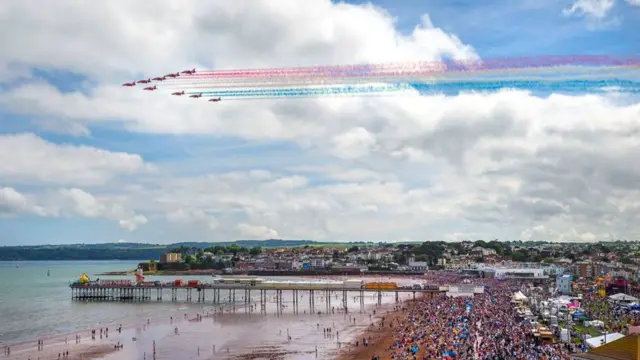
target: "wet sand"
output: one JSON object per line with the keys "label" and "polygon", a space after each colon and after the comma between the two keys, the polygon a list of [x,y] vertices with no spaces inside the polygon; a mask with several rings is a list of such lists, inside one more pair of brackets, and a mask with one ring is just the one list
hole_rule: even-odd
{"label": "wet sand", "polygon": [[[375,306],[375,297],[368,295],[366,308],[362,313],[352,295],[348,305],[353,309],[350,313],[339,312],[336,306],[335,314],[326,313],[326,305],[317,297],[313,315],[301,305],[307,298],[301,298],[300,314],[293,314],[290,302],[280,315],[276,313],[275,304],[268,304],[267,313],[260,313],[258,306],[253,312],[237,305],[235,313],[230,305],[222,312],[212,306],[206,307],[198,311],[188,311],[185,319],[184,313],[172,313],[173,321],[168,317],[150,320],[149,324],[141,324],[123,329],[122,333],[118,333],[115,326],[109,326],[109,337],[99,337],[99,327],[96,327],[96,339],[92,340],[89,331],[82,332],[80,344],[75,344],[75,334],[67,335],[67,344],[63,343],[65,335],[44,339],[44,351],[37,351],[36,341],[12,346],[10,359],[56,359],[58,353],[69,350],[71,359],[85,359],[102,358],[106,360],[153,359],[154,340],[156,349],[155,359],[253,359],[305,359],[316,358],[316,348],[318,353],[317,359],[334,359],[339,350],[338,342],[353,342],[376,319],[372,312],[383,313],[395,305],[393,296],[383,297],[385,305]],[[325,334],[323,328],[332,328],[331,334]],[[113,349],[118,342],[124,347],[118,350]],[[339,299],[334,299],[335,303],[342,303]],[[178,326],[178,335],[174,332]]]}
{"label": "wet sand", "polygon": [[[10,345],[10,355],[5,355],[1,358],[9,360],[19,360],[29,359],[33,360],[40,359],[48,359],[83,360],[101,358],[116,351],[113,345],[107,343],[91,341],[90,332],[79,345],[75,343],[75,335],[65,343],[64,337],[58,338],[49,338],[45,341],[41,351],[37,349],[37,342],[29,344],[25,343],[14,345]],[[63,354],[68,351],[70,356],[64,358]],[[6,347],[4,347],[3,351],[6,351]]]}

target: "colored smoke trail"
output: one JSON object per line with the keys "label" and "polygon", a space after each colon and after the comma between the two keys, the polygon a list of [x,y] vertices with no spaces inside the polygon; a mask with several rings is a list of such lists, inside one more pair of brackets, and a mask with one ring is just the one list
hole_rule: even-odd
{"label": "colored smoke trail", "polygon": [[640,57],[589,56],[552,56],[474,60],[466,61],[434,61],[284,68],[219,70],[190,73],[183,71],[179,77],[165,77],[164,81],[152,82],[159,90],[174,93],[184,91],[188,95],[200,94],[204,97],[218,97],[228,99],[289,98],[323,96],[381,96],[395,94],[456,94],[468,92],[494,92],[503,89],[512,89],[537,93],[596,94],[610,92],[640,94]]}
{"label": "colored smoke trail", "polygon": [[263,88],[340,85],[358,85],[376,83],[425,83],[448,82],[468,82],[509,81],[513,80],[524,81],[551,81],[574,80],[603,80],[632,78],[635,76],[640,78],[640,71],[626,68],[614,68],[607,71],[597,71],[590,68],[584,70],[569,72],[565,69],[545,69],[541,71],[521,71],[504,74],[497,71],[480,74],[450,74],[440,77],[416,77],[412,76],[400,77],[387,76],[354,78],[333,78],[329,80],[311,77],[294,79],[290,78],[279,78],[263,79],[249,78],[227,79],[201,79],[196,81],[184,79],[167,81],[162,84],[163,87],[171,89],[220,88]]}
{"label": "colored smoke trail", "polygon": [[611,80],[572,80],[556,82],[540,81],[503,81],[481,82],[468,82],[425,84],[411,84],[411,86],[422,94],[444,93],[479,92],[491,92],[503,89],[509,89],[529,91],[533,92],[558,93],[574,93],[578,94],[591,93],[605,93],[612,89],[616,89],[616,92],[636,94],[640,93],[640,82],[626,80],[615,79]]}
{"label": "colored smoke trail", "polygon": [[640,94],[640,82],[625,80],[571,80],[556,82],[534,81],[506,81],[472,82],[426,83],[392,84],[352,86],[304,87],[292,88],[236,89],[204,89],[197,91],[190,91],[186,94],[200,94],[204,97],[239,98],[287,98],[321,96],[363,95],[410,92],[424,94],[447,94],[469,92],[490,92],[505,89],[511,89],[538,92],[573,93],[605,93],[612,89],[620,93]]}
{"label": "colored smoke trail", "polygon": [[348,65],[286,68],[248,69],[220,70],[211,70],[201,71],[185,77],[193,79],[215,78],[264,77],[302,77],[306,76],[323,77],[349,77],[385,75],[395,74],[432,75],[455,72],[475,72],[480,71],[529,69],[566,66],[614,67],[619,66],[636,67],[640,66],[640,57],[584,56],[553,56],[491,59],[449,62],[439,61]]}
{"label": "colored smoke trail", "polygon": [[260,89],[221,90],[214,89],[188,92],[187,94],[192,95],[202,94],[203,97],[222,97],[226,98],[233,97],[241,97],[245,98],[258,97],[268,97],[272,98],[281,97],[283,98],[290,97],[321,96],[340,95],[358,95],[394,92],[411,91],[413,86],[406,84],[386,84],[382,85],[352,86],[337,86],[312,88],[313,87],[303,88]]}

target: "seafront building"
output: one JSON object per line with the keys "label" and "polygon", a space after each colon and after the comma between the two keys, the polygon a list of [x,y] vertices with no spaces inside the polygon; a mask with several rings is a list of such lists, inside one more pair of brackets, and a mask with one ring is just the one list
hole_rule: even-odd
{"label": "seafront building", "polygon": [[166,264],[167,263],[176,263],[181,261],[181,254],[179,253],[168,253],[160,255],[160,263]]}
{"label": "seafront building", "polygon": [[508,267],[490,266],[480,263],[469,264],[469,268],[461,269],[462,274],[473,275],[485,278],[494,279],[522,279],[541,280],[550,278],[545,273],[545,269],[541,267]]}

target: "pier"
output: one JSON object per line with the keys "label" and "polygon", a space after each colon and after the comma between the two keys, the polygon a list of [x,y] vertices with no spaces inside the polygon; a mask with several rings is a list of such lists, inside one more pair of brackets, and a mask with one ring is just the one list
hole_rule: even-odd
{"label": "pier", "polygon": [[245,306],[259,301],[261,309],[265,309],[270,294],[280,309],[286,298],[290,298],[293,305],[293,311],[297,313],[300,300],[306,293],[310,309],[314,308],[316,298],[324,297],[327,308],[331,308],[331,301],[336,297],[341,298],[342,306],[347,310],[349,296],[360,297],[360,307],[364,309],[364,302],[365,294],[376,295],[378,306],[382,303],[383,292],[395,294],[395,299],[398,303],[400,294],[411,294],[414,300],[417,294],[432,297],[444,292],[439,289],[407,289],[403,288],[389,289],[319,288],[315,286],[304,286],[289,284],[280,288],[269,286],[268,288],[258,285],[254,286],[225,284],[224,285],[202,284],[195,286],[177,286],[163,285],[151,286],[129,285],[70,284],[73,300],[84,301],[130,301],[134,302],[151,301],[163,301],[166,297],[176,303],[180,297],[188,302],[195,301],[202,303],[209,301],[213,304],[235,304],[237,299],[241,296]]}

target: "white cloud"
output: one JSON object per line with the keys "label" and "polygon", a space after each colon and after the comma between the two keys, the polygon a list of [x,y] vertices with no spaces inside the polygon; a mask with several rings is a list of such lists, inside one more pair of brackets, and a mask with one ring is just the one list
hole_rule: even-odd
{"label": "white cloud", "polygon": [[278,232],[265,226],[259,225],[254,225],[243,223],[238,225],[238,229],[240,232],[241,236],[245,236],[251,239],[271,239],[278,238]]}
{"label": "white cloud", "polygon": [[625,0],[629,5],[634,6],[640,6],[640,0]]}
{"label": "white cloud", "polygon": [[126,209],[121,204],[105,199],[100,199],[85,191],[77,188],[61,189],[60,193],[64,199],[69,201],[73,211],[78,215],[90,218],[104,218],[118,221],[121,228],[131,231],[135,231],[139,226],[147,224],[148,220],[145,216]]}
{"label": "white cloud", "polygon": [[7,215],[16,215],[21,213],[35,215],[45,217],[58,215],[54,212],[50,212],[38,205],[21,193],[10,187],[0,187],[0,216]]}
{"label": "white cloud", "polygon": [[569,17],[572,16],[583,17],[587,19],[587,27],[591,30],[600,30],[619,26],[621,23],[621,18],[617,16],[611,17],[609,15],[614,7],[615,5],[615,0],[575,0],[571,7],[563,9],[562,15]]}
{"label": "white cloud", "polygon": [[563,10],[563,14],[566,16],[577,15],[582,15],[591,17],[597,19],[602,19],[606,17],[613,7],[615,3],[615,0],[575,0],[571,7]]}
{"label": "white cloud", "polygon": [[208,215],[204,211],[197,209],[191,209],[179,208],[178,210],[172,211],[166,215],[167,220],[173,223],[184,224],[199,224],[203,225],[212,230],[218,226],[218,223],[214,216]]}
{"label": "white cloud", "polygon": [[375,135],[371,134],[368,130],[362,127],[357,127],[334,137],[332,142],[334,147],[334,151],[337,156],[345,158],[356,158],[364,156],[368,154],[376,144],[376,140]]}
{"label": "white cloud", "polygon": [[120,227],[129,231],[134,231],[140,226],[147,224],[148,220],[147,219],[144,215],[140,215],[139,214],[129,217],[131,218],[119,220],[119,223]]}
{"label": "white cloud", "polygon": [[119,174],[129,174],[152,169],[139,155],[117,152],[111,152],[87,146],[60,145],[49,142],[33,134],[24,133],[12,135],[0,135],[0,176],[6,181],[14,181],[90,185],[103,184]]}
{"label": "white cloud", "polygon": [[[402,239],[523,238],[590,241],[603,238],[640,237],[640,194],[635,185],[640,178],[636,149],[640,134],[640,104],[618,102],[614,93],[601,96],[551,96],[542,98],[526,92],[507,90],[492,94],[383,97],[240,101],[215,105],[119,87],[120,82],[187,68],[228,68],[338,64],[422,60],[477,58],[474,48],[434,25],[426,15],[411,34],[402,36],[388,12],[370,5],[353,5],[317,0],[202,2],[160,0],[150,3],[113,0],[108,3],[8,1],[0,14],[0,82],[26,75],[29,68],[70,71],[87,77],[93,86],[83,84],[79,90],[62,92],[43,80],[34,79],[4,86],[0,99],[0,109],[33,119],[40,128],[86,136],[93,127],[102,126],[147,134],[198,135],[214,143],[223,135],[252,140],[281,140],[293,145],[284,158],[300,157],[299,166],[278,167],[266,159],[262,165],[234,171],[216,165],[224,159],[212,157],[185,170],[181,161],[155,169],[136,154],[102,150],[85,146],[52,144],[32,134],[0,135],[0,177],[5,183],[69,187],[54,196],[45,191],[22,198],[6,190],[3,206],[15,212],[36,213],[33,206],[41,206],[45,213],[108,219],[131,231],[142,225],[162,227],[163,241],[173,241],[170,231],[178,231],[183,239],[306,238],[325,240],[391,240]],[[565,12],[604,20],[610,12],[612,1],[578,1]],[[247,152],[244,156],[263,156]]]}
{"label": "white cloud", "polygon": [[[294,0],[271,1],[265,0],[249,0],[213,2],[164,0],[147,4],[116,0],[107,4],[84,4],[68,2],[63,7],[57,2],[31,1],[7,1],[0,16],[0,42],[4,45],[0,60],[0,68],[8,68],[12,64],[28,65],[40,68],[72,70],[99,79],[112,81],[114,75],[163,73],[196,65],[202,67],[215,65],[219,68],[257,67],[277,64],[281,66],[315,65],[319,63],[382,62],[416,59],[436,59],[443,54],[459,59],[475,56],[474,50],[454,36],[434,27],[428,17],[408,36],[402,35],[394,29],[394,20],[385,10],[369,5],[332,4],[329,0],[313,0],[302,2]],[[41,14],[48,14],[47,20],[43,19]],[[166,55],[171,48],[171,56]]]}

